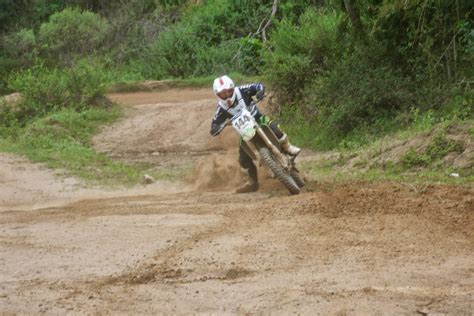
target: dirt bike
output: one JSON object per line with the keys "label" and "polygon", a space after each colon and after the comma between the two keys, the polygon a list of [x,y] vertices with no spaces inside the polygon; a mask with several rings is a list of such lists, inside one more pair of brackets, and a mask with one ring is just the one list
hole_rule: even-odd
{"label": "dirt bike", "polygon": [[256,106],[256,102],[252,102],[248,109],[244,108],[222,125],[219,132],[231,123],[234,128],[241,136],[240,141],[243,149],[254,161],[261,162],[269,168],[277,179],[288,189],[291,194],[299,194],[301,189],[305,184],[299,173],[298,169],[296,168],[295,157],[288,154],[282,151],[281,145],[277,137],[269,126],[269,123],[263,115],[258,122],[251,114]]}

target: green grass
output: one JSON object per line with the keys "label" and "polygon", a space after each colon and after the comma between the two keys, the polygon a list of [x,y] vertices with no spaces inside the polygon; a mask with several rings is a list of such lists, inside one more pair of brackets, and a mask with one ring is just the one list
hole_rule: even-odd
{"label": "green grass", "polygon": [[[80,177],[93,184],[112,185],[133,185],[141,182],[144,173],[148,171],[148,166],[140,165],[130,165],[115,161],[91,148],[91,138],[98,130],[101,125],[113,122],[122,115],[118,107],[110,110],[93,108],[79,113],[68,109],[53,113],[45,117],[33,120],[24,127],[15,126],[1,129],[0,151],[24,155],[34,162],[41,162],[52,168],[58,168],[64,170],[66,174]],[[156,178],[162,175],[149,173]]]}
{"label": "green grass", "polygon": [[452,168],[447,168],[443,170],[429,169],[406,170],[397,166],[385,167],[377,167],[371,168],[365,171],[357,170],[353,170],[341,171],[337,166],[329,167],[323,164],[312,162],[305,162],[301,164],[300,168],[311,180],[315,181],[341,183],[347,183],[355,181],[382,182],[391,181],[405,183],[409,183],[413,185],[434,184],[441,184],[458,185],[472,187],[474,183],[474,174],[468,171],[459,173],[459,177],[452,176],[450,174],[458,171]]}
{"label": "green grass", "polygon": [[[381,137],[374,142],[368,143],[355,149],[340,148],[331,154],[322,155],[320,159],[301,162],[301,168],[310,178],[318,181],[342,183],[357,180],[361,180],[373,182],[394,181],[408,183],[413,185],[434,184],[444,184],[470,186],[474,186],[474,171],[469,169],[458,169],[444,164],[443,157],[449,153],[461,153],[465,148],[465,144],[448,138],[447,133],[450,126],[463,126],[472,139],[474,120],[469,119],[463,121],[455,120],[434,124],[416,123],[407,129],[399,131],[389,136]],[[371,159],[377,158],[381,153],[382,144],[387,144],[399,140],[406,140],[412,138],[421,133],[426,135],[431,134],[432,136],[423,149],[418,151],[410,147],[399,163],[389,162],[382,165],[371,163]],[[348,167],[347,162],[354,157],[360,157],[352,169]],[[452,176],[453,173],[458,173],[459,177]]]}

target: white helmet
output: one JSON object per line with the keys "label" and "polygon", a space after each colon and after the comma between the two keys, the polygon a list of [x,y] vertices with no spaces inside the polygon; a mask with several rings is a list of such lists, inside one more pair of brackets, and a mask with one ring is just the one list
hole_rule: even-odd
{"label": "white helmet", "polygon": [[234,103],[236,98],[235,87],[234,83],[232,79],[226,75],[223,76],[215,79],[213,85],[213,89],[215,94],[220,101],[226,102],[228,106],[232,106],[233,102]]}

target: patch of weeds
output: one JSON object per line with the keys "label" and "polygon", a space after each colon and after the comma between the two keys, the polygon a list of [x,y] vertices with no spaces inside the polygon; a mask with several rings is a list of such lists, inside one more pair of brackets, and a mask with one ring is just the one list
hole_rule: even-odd
{"label": "patch of weeds", "polygon": [[430,165],[431,161],[430,157],[426,154],[417,152],[415,148],[411,147],[407,152],[402,158],[402,162],[403,166],[409,169],[416,167]]}
{"label": "patch of weeds", "polygon": [[105,155],[97,152],[91,148],[91,138],[101,125],[114,121],[121,115],[118,109],[111,110],[101,109],[91,109],[79,112],[69,109],[65,109],[51,114],[45,117],[33,120],[24,127],[9,127],[0,142],[0,151],[4,151],[24,155],[33,161],[45,163],[48,167],[62,169],[68,174],[80,177],[93,183],[110,185],[125,184],[130,185],[140,183],[146,169],[142,166],[125,164],[120,162],[114,161]]}
{"label": "patch of weeds", "polygon": [[393,160],[385,160],[381,162],[373,165],[374,168],[378,167],[382,169],[383,170],[391,171],[395,170],[400,171],[397,169],[399,169],[396,164]]}
{"label": "patch of weeds", "polygon": [[373,182],[388,181],[393,181],[403,183],[405,184],[410,183],[409,185],[415,187],[414,192],[422,192],[422,190],[426,185],[435,183],[438,184],[442,183],[447,184],[468,186],[472,186],[474,175],[463,174],[459,177],[454,177],[449,175],[454,171],[450,168],[442,170],[435,170],[418,168],[415,172],[408,172],[398,165],[395,164],[389,167],[388,165],[383,169],[378,167],[372,168],[365,172],[356,174],[348,174],[347,177],[351,176],[355,179],[360,179]]}
{"label": "patch of weeds", "polygon": [[454,140],[446,138],[445,132],[438,132],[433,138],[426,150],[426,154],[433,160],[441,159],[449,153],[454,152],[461,153],[464,149],[464,145]]}
{"label": "patch of weeds", "polygon": [[299,169],[308,177],[309,182],[313,181],[313,180],[329,182],[330,183],[342,183],[346,182],[348,178],[346,174],[340,171],[339,170],[336,165],[329,166],[327,165],[321,165],[320,162],[316,162],[312,161],[313,162],[305,162],[299,165]]}
{"label": "patch of weeds", "polygon": [[437,122],[437,120],[432,110],[429,110],[423,113],[420,113],[420,109],[412,107],[410,111],[413,121],[412,129],[417,132],[425,131],[428,130],[434,126]]}
{"label": "patch of weeds", "polygon": [[[453,121],[448,121],[441,123],[437,123],[430,139],[428,130],[423,131],[423,139],[427,139],[422,147],[411,147],[400,160],[395,157],[390,161],[390,157],[376,158],[384,151],[380,140],[373,144],[360,148],[355,151],[346,150],[341,153],[336,152],[320,155],[318,160],[306,161],[300,164],[302,170],[306,171],[313,181],[327,181],[337,183],[358,180],[364,180],[373,182],[384,181],[394,181],[402,183],[410,183],[417,188],[413,190],[421,193],[423,187],[428,183],[440,183],[456,185],[471,186],[474,180],[474,172],[469,169],[460,170],[449,165],[444,158],[451,153],[462,153],[467,145],[461,140],[451,139],[449,135],[457,135],[468,129],[471,137],[474,133],[474,128],[468,120],[467,127],[458,128],[460,123]],[[420,127],[427,129],[433,124],[432,118],[420,118]],[[353,169],[348,168],[347,163],[355,154],[359,155],[354,162]],[[401,138],[400,132],[394,138],[390,138],[392,142]],[[359,168],[367,164],[370,168]],[[417,135],[414,131],[411,137]],[[460,174],[457,177],[451,174]]]}
{"label": "patch of weeds", "polygon": [[474,139],[474,126],[469,128],[469,133],[470,137]]}
{"label": "patch of weeds", "polygon": [[471,186],[474,181],[474,173],[465,171],[458,177],[454,177],[450,175],[453,172],[457,172],[457,170],[450,168],[444,168],[440,169],[432,168],[416,168],[415,171],[409,170],[405,167],[392,161],[384,161],[383,163],[373,164],[369,169],[361,171],[348,170],[340,171],[337,166],[327,167],[323,167],[317,163],[313,162],[306,162],[300,165],[301,169],[310,177],[308,182],[323,181],[329,183],[338,184],[361,180],[372,182],[393,181],[403,183],[410,183],[415,187],[414,192],[421,192],[423,187],[427,184],[440,183],[456,185]]}
{"label": "patch of weeds", "polygon": [[353,165],[355,167],[364,167],[368,165],[369,164],[369,160],[366,158],[360,158],[356,160]]}
{"label": "patch of weeds", "polygon": [[419,152],[413,147],[409,149],[402,159],[402,163],[404,167],[408,168],[419,167],[426,167],[438,161],[444,157],[448,154],[454,152],[461,153],[464,149],[464,145],[454,140],[446,138],[446,134],[444,129],[437,132],[434,136],[430,142],[423,151]]}

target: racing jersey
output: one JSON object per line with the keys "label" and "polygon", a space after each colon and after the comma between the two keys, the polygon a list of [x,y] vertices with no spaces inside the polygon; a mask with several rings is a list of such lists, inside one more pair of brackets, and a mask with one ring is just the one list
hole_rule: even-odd
{"label": "racing jersey", "polygon": [[256,95],[260,91],[264,91],[264,86],[260,83],[254,83],[250,84],[236,87],[235,90],[236,98],[234,104],[230,107],[223,101],[219,100],[215,114],[211,124],[211,133],[214,137],[219,133],[221,125],[228,119],[232,118],[236,114],[242,110],[243,108],[247,108],[255,118],[257,121],[262,115],[256,106],[250,107],[252,101],[252,97]]}

